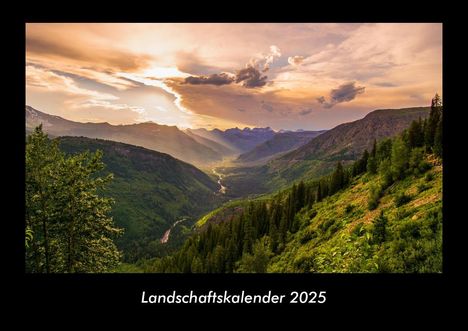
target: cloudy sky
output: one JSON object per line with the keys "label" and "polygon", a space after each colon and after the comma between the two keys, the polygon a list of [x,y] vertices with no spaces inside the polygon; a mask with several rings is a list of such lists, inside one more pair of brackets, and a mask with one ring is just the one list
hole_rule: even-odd
{"label": "cloudy sky", "polygon": [[275,129],[329,129],[341,123],[358,119],[374,109],[426,106],[436,92],[442,94],[442,24],[436,24],[174,24],[28,24],[26,26],[26,103],[36,109],[72,120],[84,122],[108,122],[112,124],[124,124],[151,121],[162,124],[196,128],[261,127],[269,126]]}

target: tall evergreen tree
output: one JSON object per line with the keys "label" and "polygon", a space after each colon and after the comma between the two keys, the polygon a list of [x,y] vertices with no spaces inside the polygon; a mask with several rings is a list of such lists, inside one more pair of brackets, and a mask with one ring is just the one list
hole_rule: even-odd
{"label": "tall evergreen tree", "polygon": [[443,153],[443,142],[442,138],[443,124],[442,117],[441,115],[436,131],[435,130],[434,145],[434,152],[437,156],[442,157]]}
{"label": "tall evergreen tree", "polygon": [[434,139],[436,131],[442,112],[442,101],[439,95],[436,94],[431,103],[431,109],[430,114],[425,127],[424,137],[424,141],[427,148],[431,150],[434,145]]}
{"label": "tall evergreen tree", "polygon": [[319,181],[317,186],[316,195],[316,202],[318,202],[322,201],[322,193],[321,182]]}
{"label": "tall evergreen tree", "polygon": [[344,173],[343,168],[341,162],[338,162],[336,168],[331,177],[329,194],[331,195],[338,191],[343,187],[344,177]]}
{"label": "tall evergreen tree", "polygon": [[394,180],[403,178],[405,172],[408,167],[409,163],[409,150],[407,146],[400,137],[397,137],[394,142],[392,146],[391,167],[392,175]]}

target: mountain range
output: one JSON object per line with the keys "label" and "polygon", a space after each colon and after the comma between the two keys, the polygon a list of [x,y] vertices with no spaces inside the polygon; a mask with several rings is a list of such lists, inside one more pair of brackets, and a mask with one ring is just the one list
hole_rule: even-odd
{"label": "mountain range", "polygon": [[[112,125],[108,123],[84,123],[72,121],[42,112],[26,105],[26,130],[30,131],[40,124],[44,124],[42,129],[52,136],[81,136],[116,141],[143,147],[172,155],[176,158],[200,166],[206,166],[220,161],[226,157],[238,156],[239,154],[247,152],[279,135],[279,141],[285,140],[285,133],[276,132],[270,128],[232,128],[224,131],[216,129],[210,131],[205,129],[191,129],[181,130],[174,126],[161,125],[156,123],[150,122],[127,125]],[[282,147],[278,145],[280,151],[290,150],[304,143],[305,132],[288,132],[289,138],[287,143]],[[261,147],[260,154],[263,158],[265,151]],[[265,153],[271,155],[276,154],[275,150]],[[277,145],[273,143],[268,146]],[[254,155],[249,158],[256,158]]]}
{"label": "mountain range", "polygon": [[159,125],[151,122],[127,125],[112,125],[108,123],[83,123],[71,121],[60,117],[47,114],[37,110],[29,106],[26,106],[26,129],[31,130],[42,122],[44,131],[53,136],[81,136],[116,141],[143,147],[172,155],[174,157],[189,163],[198,164],[205,164],[222,160],[222,155],[211,148],[203,144],[198,142],[174,126]]}
{"label": "mountain range", "polygon": [[276,132],[269,127],[263,128],[246,128],[243,129],[235,128],[228,129],[224,131],[218,129],[208,130],[203,128],[199,129],[191,129],[190,132],[197,135],[216,142],[230,149],[235,153],[232,154],[240,154],[248,151],[260,144],[272,138],[276,135]]}
{"label": "mountain range", "polygon": [[225,181],[230,193],[233,197],[270,192],[288,185],[292,182],[302,179],[313,179],[329,173],[339,161],[347,164],[357,159],[365,149],[371,150],[374,140],[378,141],[384,138],[393,136],[401,132],[409,126],[412,121],[429,116],[430,107],[415,107],[413,108],[391,109],[376,110],[368,114],[363,118],[352,122],[341,124],[317,136],[304,145],[277,158],[270,160],[267,164],[255,166],[249,165],[245,167],[234,167],[225,169],[226,174]]}
{"label": "mountain range", "polygon": [[280,157],[283,154],[296,149],[307,143],[314,138],[323,133],[327,130],[322,130],[320,131],[313,131],[279,132],[270,139],[256,146],[251,150],[240,155],[236,161],[244,163],[263,163],[274,158]]}

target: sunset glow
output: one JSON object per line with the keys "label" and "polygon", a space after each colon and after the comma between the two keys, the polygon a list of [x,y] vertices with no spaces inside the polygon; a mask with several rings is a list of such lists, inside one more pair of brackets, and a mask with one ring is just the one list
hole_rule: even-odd
{"label": "sunset glow", "polygon": [[269,126],[275,129],[327,129],[343,122],[355,120],[376,109],[427,106],[435,92],[442,93],[442,24],[404,24],[400,23],[366,24],[182,24],[178,23],[150,24],[49,24],[27,23],[26,28],[26,104],[42,111],[72,120],[86,122],[108,122],[112,124],[125,124],[149,121],[182,127],[226,128],[236,126]]}

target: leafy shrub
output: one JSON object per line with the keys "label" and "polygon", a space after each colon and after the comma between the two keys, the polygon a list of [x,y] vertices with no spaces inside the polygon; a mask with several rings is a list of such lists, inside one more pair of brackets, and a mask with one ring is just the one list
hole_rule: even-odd
{"label": "leafy shrub", "polygon": [[424,149],[422,148],[416,148],[411,151],[410,161],[409,159],[409,166],[411,170],[412,168],[413,173],[417,176],[424,173],[431,168],[431,165],[425,160],[424,153]]}
{"label": "leafy shrub", "polygon": [[370,192],[368,200],[368,208],[369,210],[373,210],[376,209],[379,203],[379,200],[381,196],[382,192],[381,188],[379,186],[373,185],[370,190]]}
{"label": "leafy shrub", "polygon": [[430,188],[430,186],[423,183],[419,183],[417,187],[418,193],[420,193]]}
{"label": "leafy shrub", "polygon": [[421,236],[420,231],[420,222],[410,221],[408,221],[400,227],[399,232],[401,238],[412,238],[416,239],[420,237]]}
{"label": "leafy shrub", "polygon": [[325,232],[334,224],[334,220],[332,219],[330,219],[320,224],[319,228],[324,232]]}
{"label": "leafy shrub", "polygon": [[365,231],[364,226],[363,228],[363,223],[358,223],[353,229],[351,233],[351,235],[355,237],[359,237],[363,235]]}
{"label": "leafy shrub", "polygon": [[317,233],[313,230],[308,229],[308,231],[307,229],[301,237],[300,240],[301,245],[302,244],[304,244],[317,237]]}
{"label": "leafy shrub", "polygon": [[354,209],[354,205],[350,204],[348,204],[345,208],[345,213],[348,214]]}
{"label": "leafy shrub", "polygon": [[429,182],[433,180],[434,178],[434,177],[433,173],[428,173],[424,176],[426,177],[424,178],[426,182]]}
{"label": "leafy shrub", "polygon": [[313,270],[314,266],[314,257],[312,256],[307,256],[301,255],[294,260],[293,264],[296,271],[304,273],[310,272]]}
{"label": "leafy shrub", "polygon": [[388,221],[386,217],[384,215],[382,210],[378,218],[373,221],[373,225],[372,232],[373,243],[380,244],[386,240],[387,232],[387,225]]}
{"label": "leafy shrub", "polygon": [[411,201],[411,196],[405,194],[405,193],[401,193],[397,195],[394,200],[395,202],[395,206],[398,207],[399,207]]}
{"label": "leafy shrub", "polygon": [[396,209],[395,218],[395,220],[402,220],[409,216],[410,214],[410,212],[406,209],[403,207]]}

